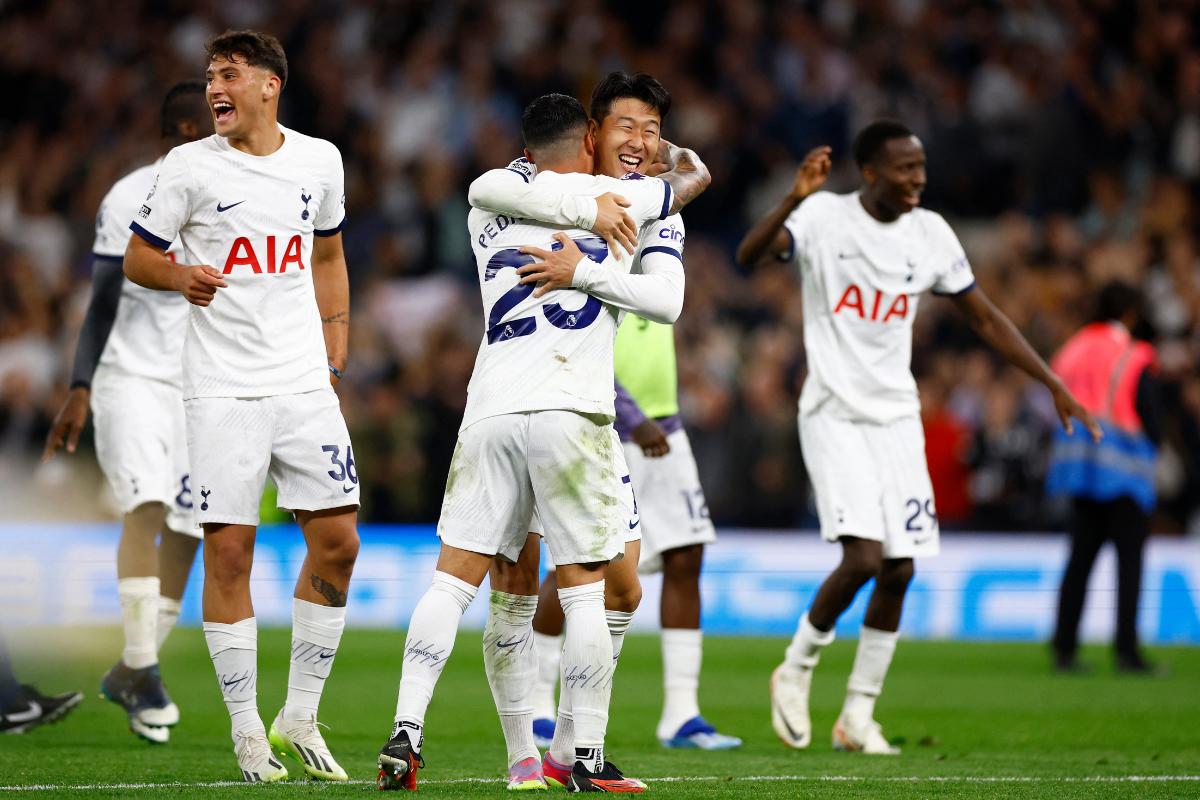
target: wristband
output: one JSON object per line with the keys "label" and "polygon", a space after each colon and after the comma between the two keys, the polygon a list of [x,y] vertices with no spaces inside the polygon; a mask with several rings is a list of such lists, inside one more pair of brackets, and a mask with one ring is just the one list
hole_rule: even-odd
{"label": "wristband", "polygon": [[329,372],[339,380],[343,379],[344,375],[344,370],[340,370],[331,364],[328,365]]}

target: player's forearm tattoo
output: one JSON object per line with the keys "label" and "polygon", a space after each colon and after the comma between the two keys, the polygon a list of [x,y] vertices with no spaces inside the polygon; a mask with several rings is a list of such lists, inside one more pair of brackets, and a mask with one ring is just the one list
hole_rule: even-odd
{"label": "player's forearm tattoo", "polygon": [[313,589],[327,600],[332,607],[344,607],[347,603],[347,597],[346,593],[338,590],[335,586],[316,574],[312,574],[310,580]]}
{"label": "player's forearm tattoo", "polygon": [[322,323],[327,324],[349,324],[349,320],[350,316],[348,311],[338,311],[326,317],[321,318]]}
{"label": "player's forearm tattoo", "polygon": [[712,181],[709,170],[694,151],[668,144],[667,160],[672,170],[660,176],[672,186],[674,196],[671,208],[671,213],[676,213],[706,189]]}

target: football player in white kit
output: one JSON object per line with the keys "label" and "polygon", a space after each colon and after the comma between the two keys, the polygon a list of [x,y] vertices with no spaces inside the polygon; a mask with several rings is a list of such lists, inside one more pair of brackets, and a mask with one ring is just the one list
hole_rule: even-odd
{"label": "football player in white kit", "polygon": [[[637,392],[672,431],[668,437],[653,419],[632,420],[640,411],[630,394],[617,386],[615,426],[623,442],[641,523],[627,533],[625,558],[611,565],[605,577],[606,615],[616,660],[642,593],[637,571],[665,571],[662,619],[665,701],[658,736],[665,745],[725,749],[741,742],[716,731],[700,717],[697,694],[701,656],[699,621],[699,570],[704,544],[716,538],[709,518],[688,510],[704,507],[696,466],[674,408],[674,336],[669,320],[647,317],[626,317],[616,340],[614,362],[617,378],[635,379]],[[537,597],[536,548],[523,553],[518,565],[495,564],[484,645],[485,664],[509,745],[510,760],[535,745],[516,746],[512,716],[528,708],[536,744],[549,750],[542,762],[543,775],[551,784],[564,784],[570,775],[573,747],[572,713],[564,702],[555,712],[554,692],[560,681],[563,617],[557,601],[554,571],[548,573]],[[696,154],[660,139],[662,123],[670,107],[670,94],[652,75],[612,72],[599,82],[591,95],[591,126],[596,138],[596,171],[616,178],[643,170],[682,169]],[[682,275],[683,221],[678,213],[641,227],[633,272],[657,276]],[[494,170],[471,184],[472,204],[514,216],[560,222],[546,211],[558,209],[552,190],[534,181],[525,192],[481,191],[485,179],[522,181],[503,170]],[[533,686],[529,699],[515,707],[505,684],[526,673]],[[498,648],[495,642],[532,639],[537,652],[526,655],[523,648]],[[638,436],[648,430],[653,440],[644,446]],[[527,658],[531,664],[520,667],[513,663]]]}
{"label": "football player in white kit", "polygon": [[[271,750],[294,759],[311,778],[345,781],[348,775],[335,761],[317,727],[318,704],[342,634],[350,578],[358,550],[356,522],[359,490],[351,444],[333,387],[346,367],[350,295],[340,233],[345,218],[342,161],[336,146],[283,127],[277,123],[278,100],[287,78],[287,58],[275,37],[252,31],[229,31],[207,42],[207,96],[217,135],[175,148],[165,157],[151,191],[134,218],[124,266],[129,279],[149,288],[181,292],[191,304],[183,356],[185,414],[196,518],[204,527],[204,632],[231,721],[235,753],[245,782],[285,780],[289,773]],[[257,707],[257,633],[249,586],[259,502],[268,473],[279,489],[279,506],[294,512],[308,550],[296,585],[287,699],[267,734]],[[178,266],[163,255],[168,243],[178,239],[184,251]]]}
{"label": "football player in white kit", "polygon": [[[182,598],[202,532],[193,519],[184,423],[181,357],[188,304],[182,297],[151,291],[126,280],[121,268],[131,220],[142,205],[162,158],[117,180],[102,201],[96,218],[91,296],[77,345],[69,395],[48,433],[43,458],[48,460],[60,446],[74,453],[91,405],[95,418],[96,456],[124,516],[117,554],[118,591],[124,630],[122,657],[102,679],[102,695],[125,708],[131,732],[153,743],[167,743],[171,727],[179,722],[179,711],[163,687],[157,655],[179,616]],[[177,83],[167,93],[159,116],[163,150],[212,134],[213,122],[204,99],[203,81]],[[167,250],[167,258],[178,260],[182,249],[177,241]]]}
{"label": "football player in white kit", "polygon": [[[602,195],[617,193],[628,199],[629,242],[644,222],[665,217],[698,192],[691,177],[617,179],[591,175],[594,147],[584,110],[576,99],[554,93],[537,99],[525,111],[522,121],[528,159],[539,167],[535,182],[558,190],[566,224],[536,223],[474,207],[468,220],[478,264],[486,328],[468,391],[468,402],[449,476],[438,531],[443,543],[432,585],[419,602],[409,626],[392,737],[380,753],[380,788],[415,789],[426,709],[454,642],[459,621],[496,556],[515,562],[525,545],[535,504],[549,551],[559,573],[559,597],[568,621],[564,653],[565,692],[576,715],[571,788],[584,791],[643,791],[641,782],[627,779],[603,756],[614,653],[604,613],[605,568],[622,554],[632,506],[623,458],[613,426],[613,339],[622,309],[674,319],[682,308],[683,278],[641,282],[629,274],[633,250],[590,235]],[[534,750],[528,755],[529,776],[513,788],[545,788]],[[522,191],[530,177],[516,161],[510,168],[522,175],[512,190]],[[529,648],[529,640],[505,642],[506,646]],[[524,697],[529,687],[517,683],[512,690]],[[523,734],[531,736],[526,716]]]}
{"label": "football player in white kit", "polygon": [[914,571],[913,559],[937,554],[939,527],[926,461],[916,385],[911,372],[912,326],[920,295],[927,291],[950,297],[979,336],[1009,361],[1049,388],[1063,425],[1070,431],[1075,416],[1098,437],[1096,424],[1011,323],[977,287],[964,250],[941,215],[918,207],[926,179],[924,150],[919,139],[900,123],[882,120],[865,127],[856,138],[852,150],[864,183],[859,191],[842,195],[819,191],[831,168],[828,146],[808,153],[785,200],[745,236],[738,249],[738,261],[751,266],[766,254],[794,263],[800,274],[808,371],[799,403],[799,428],[804,459],[815,493],[822,538],[842,544],[842,563],[823,581],[771,681],[773,728],[786,745],[800,749],[811,742],[808,692],[821,649],[833,640],[835,623],[864,584],[875,578],[843,707],[831,734],[835,749],[897,755],[873,715],[896,645],[903,601]]}

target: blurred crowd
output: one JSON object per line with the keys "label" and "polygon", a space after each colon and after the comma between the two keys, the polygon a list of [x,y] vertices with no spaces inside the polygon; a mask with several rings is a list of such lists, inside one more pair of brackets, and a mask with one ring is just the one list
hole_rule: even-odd
{"label": "blurred crowd", "polygon": [[[203,73],[203,40],[228,27],[264,28],[282,39],[292,66],[281,109],[284,124],[337,143],[346,163],[348,224],[344,235],[354,303],[351,370],[340,388],[363,482],[363,518],[373,521],[433,521],[436,516],[483,320],[466,229],[466,186],[472,177],[520,154],[519,115],[525,103],[548,90],[587,96],[598,77],[617,68],[655,73],[675,97],[665,137],[698,150],[713,173],[712,187],[686,211],[688,298],[677,329],[682,403],[713,516],[720,525],[783,527],[814,522],[796,431],[796,400],[805,370],[796,282],[785,264],[746,273],[731,258],[742,232],[781,197],[806,149],[827,142],[835,152],[834,189],[855,187],[847,146],[857,128],[880,115],[900,118],[921,135],[930,157],[925,204],[950,218],[986,291],[1047,357],[1087,318],[1092,292],[1118,275],[1142,285],[1149,301],[1141,333],[1159,346],[1171,417],[1160,467],[1160,531],[1200,527],[1200,255],[1200,2],[889,0],[782,2],[659,0],[473,2],[378,0],[207,3],[184,0],[113,0],[100,6],[65,0],[0,3],[0,78],[9,99],[0,105],[0,486],[99,487],[80,464],[33,469],[41,441],[61,401],[88,288],[93,215],[112,181],[156,156],[159,100],[171,82]],[[948,301],[928,297],[918,316],[913,362],[921,386],[930,462],[944,527],[1042,531],[1059,525],[1061,512],[1040,490],[1054,412],[1046,392],[984,351]]]}

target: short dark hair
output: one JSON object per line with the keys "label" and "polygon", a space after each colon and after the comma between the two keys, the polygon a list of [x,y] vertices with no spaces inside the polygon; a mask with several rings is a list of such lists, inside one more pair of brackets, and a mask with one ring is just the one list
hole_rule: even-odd
{"label": "short dark hair", "polygon": [[590,117],[599,124],[609,115],[613,101],[624,98],[633,98],[641,101],[654,108],[664,122],[671,108],[671,95],[657,79],[646,73],[637,73],[632,75],[623,71],[613,71],[600,81],[593,90],[590,103]]}
{"label": "short dark hair", "polygon": [[249,30],[228,30],[211,38],[205,44],[207,62],[219,57],[231,61],[236,61],[235,56],[240,57],[247,65],[264,68],[273,73],[280,79],[281,88],[287,84],[288,70],[287,60],[283,47],[276,37],[268,33]]}
{"label": "short dark hair", "polygon": [[160,115],[161,134],[164,138],[178,135],[178,126],[185,121],[201,122],[208,111],[204,98],[206,86],[203,80],[187,80],[175,84],[168,91],[163,102]]}
{"label": "short dark hair", "polygon": [[550,93],[537,98],[526,107],[522,115],[522,132],[526,147],[531,151],[556,145],[587,127],[587,116],[581,103],[573,97],[558,93]]}
{"label": "short dark hair", "polygon": [[1137,287],[1122,280],[1117,279],[1107,282],[1101,289],[1096,300],[1096,312],[1093,319],[1098,322],[1113,321],[1118,321],[1131,312],[1140,314],[1143,298],[1141,290]]}
{"label": "short dark hair", "polygon": [[860,168],[873,161],[886,142],[893,139],[913,137],[913,133],[906,125],[894,120],[884,119],[872,122],[860,131],[853,142],[852,151],[855,161]]}

